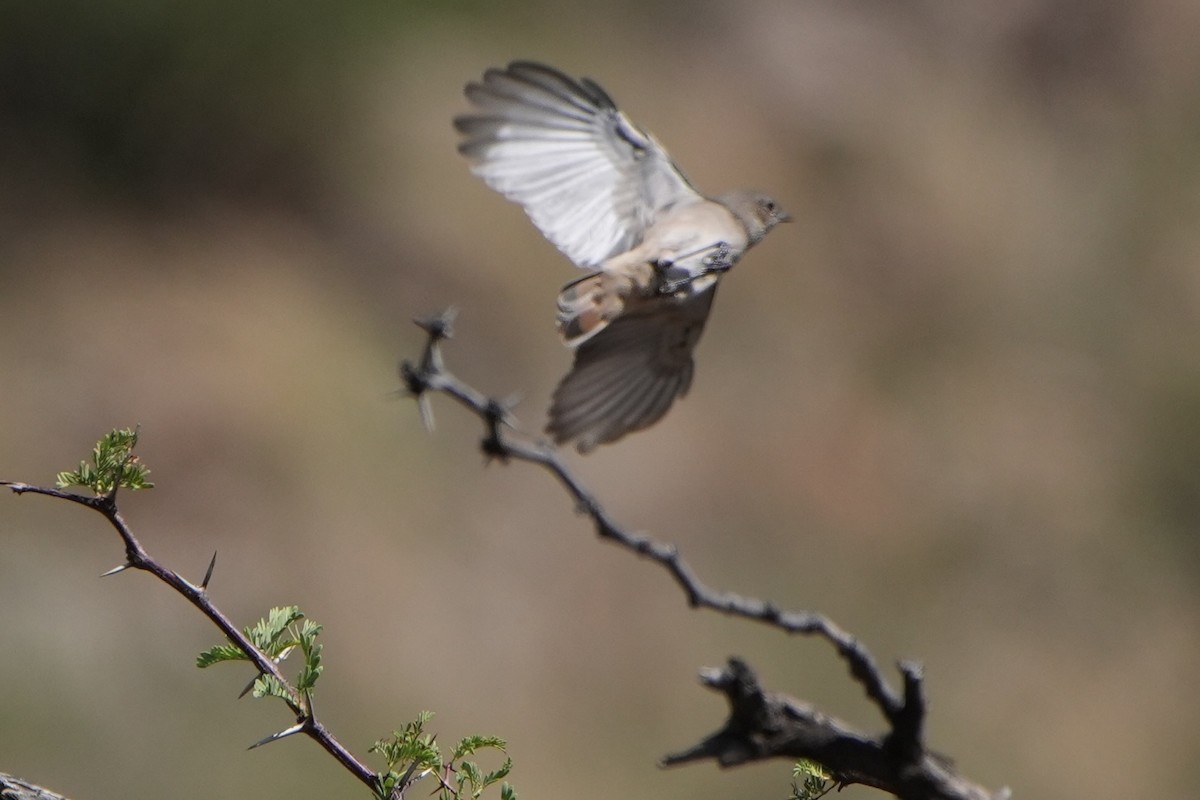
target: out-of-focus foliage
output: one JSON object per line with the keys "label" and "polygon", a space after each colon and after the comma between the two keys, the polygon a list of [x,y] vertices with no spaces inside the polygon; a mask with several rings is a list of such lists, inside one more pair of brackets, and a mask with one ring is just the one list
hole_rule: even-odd
{"label": "out-of-focus foliage", "polygon": [[294,3],[180,2],[49,0],[37,3],[6,3],[0,21],[0,128],[26,158],[68,159],[107,193],[158,203],[178,203],[177,193],[216,188],[280,202],[299,192],[313,203],[312,162],[321,162],[322,142],[355,124],[347,116],[347,66],[363,48],[374,46],[445,13],[436,3],[370,1],[349,3],[302,0]]}

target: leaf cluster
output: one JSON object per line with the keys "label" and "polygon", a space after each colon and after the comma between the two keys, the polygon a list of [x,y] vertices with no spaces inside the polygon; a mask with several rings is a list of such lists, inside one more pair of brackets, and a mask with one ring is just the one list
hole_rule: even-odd
{"label": "leaf cluster", "polygon": [[793,766],[793,780],[788,800],[817,800],[836,788],[838,784],[824,767],[817,762],[806,759],[801,759]]}
{"label": "leaf cluster", "polygon": [[[453,749],[448,759],[443,759],[435,736],[424,731],[424,726],[433,716],[432,712],[423,711],[402,729],[394,731],[390,737],[377,741],[369,750],[382,756],[387,766],[386,770],[377,774],[377,797],[385,800],[414,782],[428,776],[434,776],[439,784],[434,792],[440,800],[477,800],[486,789],[507,777],[513,765],[508,756],[498,769],[486,772],[474,761],[467,758],[484,749],[494,749],[505,752],[506,742],[498,737],[477,735],[464,737]],[[516,800],[517,794],[510,784],[503,782],[500,787],[501,800]]]}
{"label": "leaf cluster", "polygon": [[66,471],[58,473],[56,482],[59,489],[77,486],[88,488],[98,495],[108,494],[115,488],[134,490],[148,488],[153,488],[154,484],[147,479],[150,471],[132,452],[138,440],[138,431],[129,429],[119,429],[112,431],[97,442],[93,450],[92,462],[81,461],[77,471]]}
{"label": "leaf cluster", "polygon": [[[288,687],[272,675],[260,675],[253,684],[253,697],[274,696],[298,706],[304,706],[303,698],[311,694],[323,670],[322,659],[322,646],[315,641],[323,627],[307,618],[297,606],[273,607],[267,617],[244,629],[244,633],[254,646],[278,664],[298,649],[303,654],[302,664],[294,686],[300,697],[290,691]],[[220,644],[202,652],[196,659],[197,668],[205,668],[217,663],[232,661],[250,661],[250,655],[234,644]]]}

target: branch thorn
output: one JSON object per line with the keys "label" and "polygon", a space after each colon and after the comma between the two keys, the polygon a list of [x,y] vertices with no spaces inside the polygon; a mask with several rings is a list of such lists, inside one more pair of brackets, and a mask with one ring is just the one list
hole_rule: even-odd
{"label": "branch thorn", "polygon": [[250,746],[247,750],[251,750],[272,742],[277,741],[304,731],[308,724],[308,720],[306,719],[299,722],[295,725],[266,737]]}
{"label": "branch thorn", "polygon": [[214,572],[217,555],[216,550],[214,553],[206,571],[205,575],[200,585],[200,590],[206,591]]}

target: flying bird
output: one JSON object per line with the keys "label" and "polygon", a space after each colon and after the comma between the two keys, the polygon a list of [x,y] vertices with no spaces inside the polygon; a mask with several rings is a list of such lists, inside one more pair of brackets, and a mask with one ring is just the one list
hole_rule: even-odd
{"label": "flying bird", "polygon": [[558,444],[572,442],[583,453],[656,423],[689,388],[694,372],[693,351],[703,331],[720,277],[777,224],[791,219],[772,198],[756,191],[735,191],[707,198],[693,187],[660,144],[621,112],[606,91],[589,78],[574,79],[547,65],[517,60],[502,69],[494,67],[464,89],[473,110],[453,120],[462,137],[458,150],[469,160],[472,171],[503,196],[521,205],[540,232],[588,275],[565,285],[558,297],[557,327],[566,345],[574,349],[574,365],[554,391],[547,430]]}

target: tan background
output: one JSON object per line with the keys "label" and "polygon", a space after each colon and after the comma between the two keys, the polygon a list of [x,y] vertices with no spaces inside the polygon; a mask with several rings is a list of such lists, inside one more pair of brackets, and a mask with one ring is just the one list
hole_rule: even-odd
{"label": "tan background", "polygon": [[[521,422],[539,428],[551,388],[569,361],[551,329],[553,292],[576,273],[513,208],[467,173],[449,128],[465,81],[514,57],[537,58],[598,79],[711,192],[742,183],[771,190],[796,215],[727,278],[708,329],[692,394],[657,428],[574,464],[622,522],[674,542],[712,584],[827,613],[863,639],[882,662],[913,657],[927,665],[930,743],[987,786],[1012,785],[1017,797],[1190,797],[1199,788],[1200,638],[1200,6],[1182,0],[974,3],[827,1],[584,4],[367,2],[337,11],[313,0],[281,6],[48,0],[0,10],[0,477],[49,483],[109,428],[139,423],[157,489],[122,500],[149,551],[195,579],[219,550],[213,598],[243,624],[277,604],[297,603],[328,628],[318,711],[355,751],[429,707],[442,743],[476,731],[508,737],[522,798],[782,798],[789,765],[656,770],[655,758],[692,742],[723,720],[724,704],[695,685],[695,669],[740,653],[771,683],[871,731],[883,725],[827,645],[688,610],[663,573],[597,541],[545,475],[528,468],[482,467],[477,422],[441,399],[435,437],[421,432],[411,404],[390,399],[396,359],[419,352],[420,336],[407,319],[455,303],[462,311],[451,367],[485,392],[522,392]],[[122,553],[100,518],[44,498],[2,496],[0,509],[0,767],[80,799],[364,796],[336,764],[299,739],[247,753],[246,745],[289,722],[279,707],[233,699],[249,676],[236,666],[199,673],[191,659],[217,637],[198,615],[144,574],[96,580]]]}

